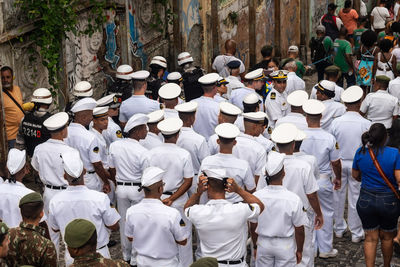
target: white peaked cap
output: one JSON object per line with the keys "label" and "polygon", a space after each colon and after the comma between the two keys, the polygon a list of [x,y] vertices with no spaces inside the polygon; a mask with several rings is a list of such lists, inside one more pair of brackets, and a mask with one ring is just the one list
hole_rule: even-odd
{"label": "white peaked cap", "polygon": [[157,124],[157,128],[161,131],[162,134],[167,135],[171,135],[176,133],[179,132],[183,125],[183,121],[180,119],[179,118],[171,117],[172,118],[168,118],[162,121]]}
{"label": "white peaked cap", "polygon": [[191,54],[187,52],[183,52],[179,54],[177,59],[178,61],[178,65],[180,66],[186,63],[192,62],[194,61],[191,55],[189,55]]}
{"label": "white peaked cap", "polygon": [[252,71],[246,74],[245,77],[246,80],[253,80],[263,78],[264,76],[263,68],[259,68],[257,69]]}
{"label": "white peaked cap", "polygon": [[34,90],[31,101],[36,103],[51,104],[53,99],[52,100],[52,95],[50,91],[46,88],[39,88],[35,90]]}
{"label": "white peaked cap", "polygon": [[107,106],[103,107],[98,107],[94,108],[93,112],[93,116],[96,117],[103,117],[101,116],[106,115],[109,109],[109,107]]}
{"label": "white peaked cap", "polygon": [[117,78],[126,80],[130,80],[132,79],[133,69],[130,65],[120,65],[117,69],[116,79]]}
{"label": "white peaked cap", "polygon": [[107,106],[112,103],[114,102],[114,98],[116,94],[114,93],[115,94],[111,94],[103,97],[98,100],[97,101],[97,106],[99,107],[103,106]]}
{"label": "white peaked cap", "polygon": [[305,132],[299,129],[298,128],[298,132],[296,138],[295,136],[295,141],[300,141],[304,140],[307,136]]}
{"label": "white peaked cap", "polygon": [[85,97],[87,98],[84,98],[75,103],[73,107],[71,109],[72,112],[75,113],[82,111],[89,110],[93,110],[97,105],[97,101],[90,97]]}
{"label": "white peaked cap", "polygon": [[236,138],[240,133],[240,132],[239,128],[235,125],[230,123],[224,123],[217,125],[215,129],[215,133],[220,137],[230,139]]}
{"label": "white peaked cap", "polygon": [[177,112],[187,113],[194,112],[196,111],[198,106],[197,102],[193,101],[191,101],[189,102],[183,103],[176,106],[175,105],[175,110],[179,111]]}
{"label": "white peaked cap", "polygon": [[351,86],[342,92],[341,96],[341,100],[345,103],[353,103],[359,101],[362,97],[364,92],[363,91],[361,87],[357,86]]}
{"label": "white peaked cap", "polygon": [[215,73],[211,73],[204,75],[198,79],[198,82],[203,85],[211,85],[216,83],[219,79],[219,74]]}
{"label": "white peaked cap", "polygon": [[144,125],[148,123],[149,118],[147,115],[140,113],[136,113],[138,114],[134,114],[128,121],[125,126],[124,131],[124,132],[128,133],[131,129],[140,125]]}
{"label": "white peaked cap", "polygon": [[220,112],[231,116],[236,116],[241,114],[242,112],[240,108],[228,102],[224,102],[226,101],[219,103]]}
{"label": "white peaked cap", "polygon": [[304,112],[307,114],[313,115],[317,115],[322,114],[325,109],[325,105],[321,101],[314,99],[309,99],[304,103],[302,107]]}
{"label": "white peaked cap", "polygon": [[292,106],[301,107],[304,103],[304,102],[308,100],[309,97],[307,92],[303,90],[296,90],[294,91],[288,95],[287,100],[288,103]]}
{"label": "white peaked cap", "polygon": [[281,171],[284,165],[284,159],[285,155],[277,152],[275,151],[271,151],[268,153],[267,162],[265,166],[265,169],[269,177],[275,175]]}
{"label": "white peaked cap", "polygon": [[162,178],[165,172],[165,171],[157,167],[152,167],[154,166],[146,168],[143,172],[143,175],[141,181],[141,186],[144,187],[148,187],[160,181],[162,181]]}
{"label": "white peaked cap", "polygon": [[146,70],[140,70],[135,72],[134,72],[130,75],[132,79],[137,80],[146,80],[150,75],[150,73]]}
{"label": "white peaked cap", "polygon": [[322,80],[318,85],[317,83],[317,89],[319,88],[321,90],[327,90],[333,92],[335,92],[335,86],[336,84],[334,82],[326,80]]}
{"label": "white peaked cap", "polygon": [[260,102],[261,101],[256,93],[251,93],[247,95],[246,96],[243,101],[246,104],[255,104]]}
{"label": "white peaked cap", "polygon": [[7,163],[7,167],[11,175],[15,175],[17,173],[25,166],[26,160],[26,151],[24,150],[19,150],[15,148],[13,148],[8,152]]}
{"label": "white peaked cap", "polygon": [[90,97],[93,95],[93,91],[92,87],[90,83],[86,81],[80,81],[75,85],[72,93],[74,96],[83,97]]}
{"label": "white peaked cap", "polygon": [[64,127],[68,123],[69,117],[67,113],[65,112],[59,112],[51,116],[43,122],[44,127],[45,127],[50,131],[55,131],[59,129]]}
{"label": "white peaked cap", "polygon": [[161,98],[168,100],[176,98],[180,95],[182,90],[180,86],[175,83],[168,83],[163,85],[159,88],[159,89],[158,93]]}
{"label": "white peaked cap", "polygon": [[299,50],[299,48],[295,45],[293,45],[288,48],[288,52],[298,52]]}
{"label": "white peaked cap", "polygon": [[164,110],[158,110],[154,111],[148,114],[147,115],[149,119],[147,123],[155,123],[160,121],[164,119]]}
{"label": "white peaked cap", "polygon": [[176,81],[182,79],[182,75],[178,72],[172,72],[168,74],[167,79],[169,81]]}
{"label": "white peaked cap", "polygon": [[263,112],[259,111],[257,112],[253,112],[243,113],[243,118],[246,119],[253,121],[264,121],[266,117],[266,114]]}
{"label": "white peaked cap", "polygon": [[272,133],[271,136],[272,141],[279,144],[285,144],[294,141],[298,133],[298,129],[297,128],[294,124],[290,123],[282,123],[275,128]]}
{"label": "white peaked cap", "polygon": [[154,56],[151,61],[150,64],[151,65],[156,64],[154,65],[158,65],[164,68],[167,68],[167,62],[165,58],[161,56]]}
{"label": "white peaked cap", "polygon": [[83,171],[84,166],[82,161],[80,157],[79,151],[75,149],[72,150],[67,152],[62,153],[61,155],[63,162],[64,171],[70,176],[74,178],[79,178],[81,175]]}
{"label": "white peaked cap", "polygon": [[202,171],[204,172],[204,174],[209,178],[214,178],[220,180],[224,180],[222,179],[227,178],[226,170],[224,169],[206,169]]}

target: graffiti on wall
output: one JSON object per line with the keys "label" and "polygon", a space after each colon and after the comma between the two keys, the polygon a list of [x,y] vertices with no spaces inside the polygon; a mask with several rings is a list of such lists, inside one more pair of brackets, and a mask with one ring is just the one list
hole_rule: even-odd
{"label": "graffiti on wall", "polygon": [[106,38],[105,46],[106,46],[105,60],[110,63],[112,69],[116,69],[120,58],[120,56],[116,54],[117,48],[117,42],[116,38],[118,31],[117,27],[115,23],[115,17],[116,13],[115,10],[107,10],[106,14],[107,20],[105,28]]}
{"label": "graffiti on wall", "polygon": [[319,25],[321,17],[326,13],[329,2],[328,0],[315,0],[310,2],[310,8],[309,29],[311,36],[315,36],[315,31],[317,26]]}
{"label": "graffiti on wall", "polygon": [[[184,35],[184,36],[188,41],[192,27],[197,24],[201,24],[201,20],[199,11],[200,9],[200,4],[198,0],[192,0],[188,1],[182,0],[180,1],[181,19],[181,30]],[[187,8],[184,2],[189,2],[187,6]]]}
{"label": "graffiti on wall", "polygon": [[130,50],[133,56],[134,56],[140,59],[141,63],[141,67],[143,70],[146,66],[147,62],[147,56],[145,52],[144,53],[143,45],[140,41],[140,34],[136,21],[136,12],[135,8],[130,1],[129,6],[128,14],[129,18],[129,30],[130,46]]}
{"label": "graffiti on wall", "polygon": [[273,0],[267,0],[265,1],[266,11],[266,21],[267,19],[266,26],[266,43],[273,44],[274,42],[274,33],[273,35],[275,25],[274,18],[274,4]]}

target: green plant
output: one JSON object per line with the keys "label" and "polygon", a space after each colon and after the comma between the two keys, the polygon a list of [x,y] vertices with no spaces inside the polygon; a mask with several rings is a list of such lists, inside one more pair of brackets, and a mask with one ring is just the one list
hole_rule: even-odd
{"label": "green plant", "polygon": [[[21,9],[21,13],[26,15],[27,20],[34,23],[35,29],[29,35],[29,40],[40,49],[38,50],[42,60],[42,64],[48,69],[48,81],[52,87],[50,89],[55,97],[57,95],[59,87],[59,74],[62,70],[62,65],[60,62],[60,57],[62,50],[62,45],[64,38],[67,38],[67,33],[71,32],[75,35],[87,34],[92,35],[96,30],[100,30],[106,19],[104,12],[106,5],[106,0],[88,0],[84,1],[70,0],[50,0],[46,1],[40,0],[18,0],[14,3]],[[78,30],[76,26],[78,21],[79,12],[86,8],[89,8],[88,23],[85,29]],[[29,51],[31,55],[30,61],[35,60],[34,56],[34,48],[31,46]]]}
{"label": "green plant", "polygon": [[[150,26],[166,36],[168,35],[168,25],[172,25],[173,23],[174,18],[177,18],[177,14],[174,14],[172,9],[169,3],[169,0],[153,0],[153,7],[154,5],[153,12],[153,21],[150,25]],[[161,10],[157,8],[157,6],[161,6],[163,7]],[[164,11],[164,15],[161,14],[162,11]],[[164,20],[161,19],[164,17]]]}

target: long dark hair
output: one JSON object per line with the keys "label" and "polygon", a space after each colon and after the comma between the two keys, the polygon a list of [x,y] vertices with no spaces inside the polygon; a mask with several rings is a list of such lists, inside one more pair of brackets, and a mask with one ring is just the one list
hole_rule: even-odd
{"label": "long dark hair", "polygon": [[389,140],[387,144],[387,146],[396,148],[400,150],[400,119],[397,119],[393,121],[392,126],[389,133]]}
{"label": "long dark hair", "polygon": [[383,148],[385,145],[385,141],[387,137],[387,131],[385,127],[382,123],[376,123],[372,124],[369,130],[363,134],[361,138],[362,140],[362,145],[361,152],[364,154],[367,148],[369,148],[373,149],[376,155],[378,154],[379,150]]}

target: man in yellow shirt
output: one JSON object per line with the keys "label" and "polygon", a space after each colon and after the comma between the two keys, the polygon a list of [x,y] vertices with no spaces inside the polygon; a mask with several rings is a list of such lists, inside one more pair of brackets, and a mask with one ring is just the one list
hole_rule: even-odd
{"label": "man in yellow shirt", "polygon": [[6,128],[8,145],[9,149],[13,148],[15,144],[17,134],[20,123],[24,116],[24,112],[22,110],[23,101],[21,91],[19,87],[13,84],[13,70],[7,66],[3,66],[0,71],[1,75],[1,79],[3,91],[3,103],[5,115]]}

